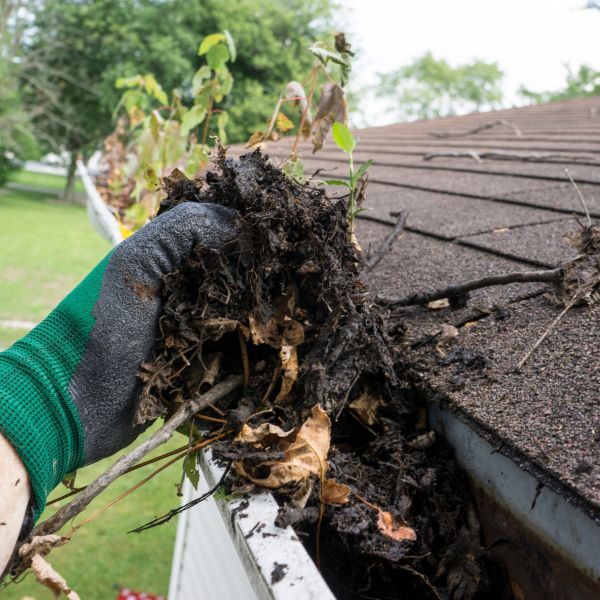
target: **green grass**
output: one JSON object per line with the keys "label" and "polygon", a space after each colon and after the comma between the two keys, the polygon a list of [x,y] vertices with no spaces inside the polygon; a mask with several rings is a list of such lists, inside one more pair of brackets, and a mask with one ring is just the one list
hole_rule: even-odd
{"label": "green grass", "polygon": [[9,347],[13,343],[28,333],[28,330],[16,328],[9,327],[5,327],[0,324],[0,351]]}
{"label": "green grass", "polygon": [[[10,173],[8,178],[9,182],[22,184],[43,189],[52,190],[60,192],[64,189],[66,181],[65,177],[58,175],[38,173],[22,170],[18,170]],[[84,186],[78,178],[75,183],[75,192],[84,193]]]}
{"label": "green grass", "polygon": [[[88,222],[85,208],[60,202],[43,194],[0,189],[0,300],[0,320],[18,319],[38,322],[88,273],[110,248],[108,243],[100,238]],[[0,346],[5,346],[4,340],[0,336]]]}
{"label": "green grass", "polygon": [[[53,550],[48,558],[53,567],[62,575],[82,599],[114,599],[120,586],[166,596],[167,592],[176,530],[176,519],[140,534],[126,534],[131,530],[179,505],[179,500],[175,493],[175,486],[179,481],[181,470],[178,462],[162,472],[94,520],[84,525],[66,546]],[[103,494],[94,500],[85,512],[74,521],[78,524],[156,469],[162,462],[139,469],[120,478]],[[25,597],[41,600],[52,600],[53,594],[41,587],[30,573],[22,582],[0,591],[3,600],[20,600]],[[78,471],[76,485],[86,484],[104,471],[115,459],[107,459]],[[186,443],[184,436],[176,435],[170,442],[158,448],[152,455],[159,455]],[[60,485],[52,496],[57,497],[68,491]],[[49,516],[58,506],[47,508],[42,518]]]}

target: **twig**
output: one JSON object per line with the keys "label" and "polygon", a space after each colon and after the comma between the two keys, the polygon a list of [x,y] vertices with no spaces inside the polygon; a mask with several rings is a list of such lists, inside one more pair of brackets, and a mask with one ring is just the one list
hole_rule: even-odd
{"label": "twig", "polygon": [[402,298],[388,299],[381,297],[376,298],[376,302],[390,306],[399,306],[422,305],[427,304],[432,301],[447,298],[455,298],[465,296],[468,292],[485,287],[515,283],[538,282],[550,282],[554,283],[559,282],[563,275],[562,267],[550,270],[515,272],[490,276],[468,281],[461,284],[452,284],[445,288],[430,292],[422,293],[416,293]]}
{"label": "twig", "polygon": [[533,346],[519,362],[517,365],[516,370],[520,370],[525,363],[551,332],[557,324],[573,305],[576,303],[580,296],[576,293],[574,296],[554,320],[546,329]]}
{"label": "twig", "polygon": [[584,209],[587,219],[588,227],[592,227],[592,223],[589,211],[585,201],[580,191],[569,170],[565,168],[565,173],[566,173],[570,181],[574,187]]}
{"label": "twig", "polygon": [[242,377],[238,375],[232,375],[205,393],[179,408],[167,422],[156,432],[131,452],[121,457],[105,472],[92,482],[80,496],[59,510],[51,517],[36,527],[33,532],[32,536],[40,536],[54,533],[80,512],[97,496],[121,475],[151,451],[169,440],[178,427],[195,413],[218,400],[242,385]]}
{"label": "twig", "polygon": [[218,482],[210,489],[199,497],[186,504],[171,510],[166,514],[151,521],[135,529],[128,532],[129,533],[139,533],[167,522],[182,512],[191,508],[214,494],[223,483],[231,467],[232,462],[229,462]]}
{"label": "twig", "polygon": [[[123,475],[127,474],[144,467],[174,455],[175,454],[179,454],[188,448],[188,443],[186,445],[173,450],[143,462],[135,465],[124,472]],[[86,489],[89,486],[81,486],[83,487],[75,488],[68,493],[53,499],[47,502],[46,506],[49,506],[74,495]]]}
{"label": "twig", "polygon": [[475,134],[485,130],[491,129],[498,126],[507,128],[512,130],[517,137],[522,137],[522,132],[516,125],[506,120],[503,119],[481,125],[469,130],[463,131],[435,132],[429,132],[429,135],[438,138],[460,137],[464,137]]}
{"label": "twig", "polygon": [[245,391],[248,386],[250,375],[250,370],[248,352],[245,339],[242,332],[239,326],[237,330],[240,348],[240,352],[242,360],[243,368],[243,387]]}
{"label": "twig", "polygon": [[423,161],[430,161],[437,158],[471,158],[480,165],[485,160],[503,160],[512,161],[539,162],[551,159],[559,160],[566,159],[570,161],[583,160],[595,160],[595,157],[588,155],[580,155],[576,156],[558,153],[515,153],[499,151],[494,151],[478,152],[474,150],[460,151],[447,151],[436,151],[423,155]]}
{"label": "twig", "polygon": [[396,223],[392,231],[384,240],[376,251],[366,262],[366,272],[370,272],[375,268],[385,255],[392,247],[395,242],[403,233],[408,215],[408,211],[404,208],[398,215]]}

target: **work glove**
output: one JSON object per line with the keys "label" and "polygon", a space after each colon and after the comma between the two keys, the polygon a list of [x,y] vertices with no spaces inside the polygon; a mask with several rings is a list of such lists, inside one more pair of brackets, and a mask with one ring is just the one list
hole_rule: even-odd
{"label": "work glove", "polygon": [[236,237],[235,212],[215,204],[184,203],[161,215],[116,247],[91,272],[36,328],[0,355],[0,431],[11,443],[21,458],[28,472],[33,494],[35,519],[42,513],[49,492],[71,471],[110,455],[130,444],[143,429],[133,424],[142,382],[137,377],[140,363],[151,358],[153,346],[158,334],[158,321],[161,310],[161,282],[164,275],[178,268],[197,242],[217,250]]}

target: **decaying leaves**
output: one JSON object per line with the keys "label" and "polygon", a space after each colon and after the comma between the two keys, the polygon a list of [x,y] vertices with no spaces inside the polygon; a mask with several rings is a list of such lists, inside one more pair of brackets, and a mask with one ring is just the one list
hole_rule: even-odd
{"label": "decaying leaves", "polygon": [[427,307],[432,310],[440,310],[449,306],[449,301],[446,297],[441,299],[432,301],[427,304]]}
{"label": "decaying leaves", "polygon": [[417,539],[416,532],[404,522],[398,519],[394,519],[391,513],[380,509],[378,512],[377,522],[378,530],[386,536],[397,541],[414,541]]}
{"label": "decaying leaves", "polygon": [[348,503],[351,490],[347,485],[338,482],[332,479],[325,479],[323,482],[323,487],[321,497],[322,501],[327,504],[337,504],[342,505]]}
{"label": "decaying leaves", "polygon": [[38,582],[53,592],[55,599],[62,595],[66,596],[69,600],[80,600],[79,595],[68,586],[66,581],[40,554],[36,554],[32,557],[31,564],[32,570]]}
{"label": "decaying leaves", "polygon": [[275,403],[278,404],[282,403],[289,395],[298,377],[298,356],[296,346],[283,345],[280,350],[280,355],[282,374],[281,388],[275,399]]}
{"label": "decaying leaves", "polygon": [[326,471],[326,461],[330,446],[331,426],[329,418],[323,409],[317,405],[311,410],[311,414],[299,429],[284,431],[274,424],[264,424],[253,429],[245,423],[235,440],[249,445],[256,449],[263,449],[275,452],[283,452],[283,460],[268,460],[258,464],[254,462],[234,461],[234,467],[237,473],[245,477],[258,486],[276,490],[289,484],[297,484],[301,491],[294,499],[297,503],[299,495],[306,501],[306,484],[312,476],[319,477]]}
{"label": "decaying leaves", "polygon": [[312,115],[308,103],[306,93],[302,84],[296,81],[292,81],[287,84],[285,91],[285,99],[292,102],[296,106],[298,107],[300,115],[304,114],[305,118],[301,134],[305,140],[309,138],[312,121]]}
{"label": "decaying leaves", "polygon": [[370,426],[374,425],[377,421],[377,409],[384,403],[381,397],[373,394],[369,391],[365,391],[349,404],[349,408],[359,417],[361,421]]}
{"label": "decaying leaves", "polygon": [[340,122],[346,125],[348,120],[347,105],[343,89],[339,85],[329,82],[322,85],[317,111],[311,129],[311,138],[313,146],[313,153],[322,148],[325,139],[332,127],[334,122]]}

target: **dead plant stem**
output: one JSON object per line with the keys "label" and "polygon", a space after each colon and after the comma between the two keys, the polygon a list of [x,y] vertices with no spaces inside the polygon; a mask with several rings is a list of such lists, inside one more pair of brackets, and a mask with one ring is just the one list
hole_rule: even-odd
{"label": "dead plant stem", "polygon": [[116,479],[151,451],[169,440],[178,427],[191,417],[195,413],[235,390],[242,384],[242,376],[232,375],[208,391],[180,407],[164,425],[150,437],[128,454],[121,457],[104,473],[95,480],[73,501],[57,511],[54,515],[36,527],[32,535],[46,535],[54,533],[84,509],[87,505]]}

